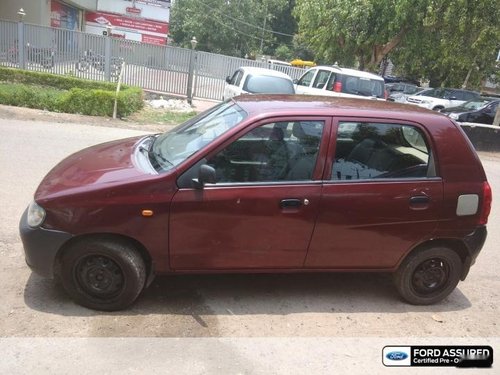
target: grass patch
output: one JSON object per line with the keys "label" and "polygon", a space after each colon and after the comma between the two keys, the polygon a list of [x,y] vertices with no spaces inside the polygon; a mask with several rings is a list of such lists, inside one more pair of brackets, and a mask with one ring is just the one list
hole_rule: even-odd
{"label": "grass patch", "polygon": [[128,119],[141,124],[150,124],[173,125],[177,125],[186,121],[194,117],[197,113],[193,111],[189,112],[176,112],[168,111],[164,109],[155,109],[146,107],[141,110],[135,113],[128,117]]}

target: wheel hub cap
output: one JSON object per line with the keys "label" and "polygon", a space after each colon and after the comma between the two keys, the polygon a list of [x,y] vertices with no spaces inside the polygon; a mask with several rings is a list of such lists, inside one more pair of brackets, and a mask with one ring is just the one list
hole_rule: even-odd
{"label": "wheel hub cap", "polygon": [[119,293],[122,289],[123,285],[123,274],[118,264],[109,258],[98,255],[91,255],[82,259],[78,264],[76,268],[76,275],[79,285],[88,293],[97,297],[109,297]]}

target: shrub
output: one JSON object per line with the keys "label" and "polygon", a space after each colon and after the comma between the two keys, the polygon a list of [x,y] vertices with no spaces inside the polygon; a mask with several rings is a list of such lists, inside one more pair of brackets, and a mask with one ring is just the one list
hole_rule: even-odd
{"label": "shrub", "polygon": [[61,91],[55,89],[33,86],[18,84],[0,84],[0,104],[2,104],[32,108],[45,109],[51,111],[59,111],[58,105],[57,103],[61,93]]}
{"label": "shrub", "polygon": [[[0,104],[29,107],[61,112],[100,116],[111,116],[113,112],[114,102],[116,94],[116,84],[107,82],[90,81],[72,77],[0,67]],[[123,85],[118,97],[117,114],[120,118],[127,116],[143,107],[143,100],[142,89]]]}

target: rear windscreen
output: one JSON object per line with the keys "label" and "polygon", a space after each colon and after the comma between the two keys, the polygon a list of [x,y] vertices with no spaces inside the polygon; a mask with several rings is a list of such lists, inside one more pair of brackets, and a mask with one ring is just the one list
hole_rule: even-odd
{"label": "rear windscreen", "polygon": [[281,94],[294,94],[294,89],[292,81],[285,78],[269,76],[253,75],[248,75],[244,84],[243,90],[250,93],[258,93]]}

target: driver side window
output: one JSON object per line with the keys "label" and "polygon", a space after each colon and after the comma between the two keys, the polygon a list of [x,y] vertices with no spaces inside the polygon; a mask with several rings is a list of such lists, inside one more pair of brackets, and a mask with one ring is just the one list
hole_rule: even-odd
{"label": "driver side window", "polygon": [[323,132],[324,121],[284,121],[266,124],[253,129],[226,147],[208,160],[207,164],[213,167],[216,172],[216,183],[276,182],[283,181],[298,181],[311,180],[315,165]]}
{"label": "driver side window", "polygon": [[315,71],[316,70],[311,69],[302,76],[297,83],[297,85],[309,87],[313,79]]}

